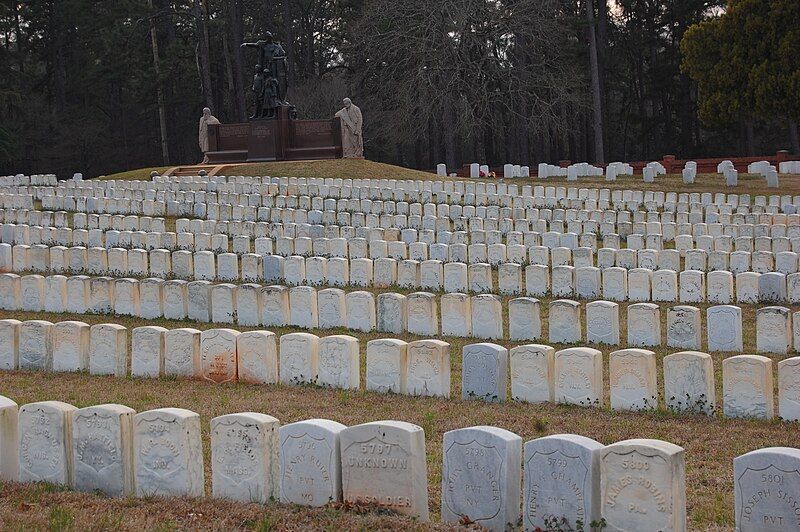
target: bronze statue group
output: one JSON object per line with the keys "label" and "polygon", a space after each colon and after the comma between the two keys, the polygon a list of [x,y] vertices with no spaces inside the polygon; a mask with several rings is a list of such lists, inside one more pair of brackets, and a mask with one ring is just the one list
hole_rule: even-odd
{"label": "bronze statue group", "polygon": [[271,33],[267,32],[262,40],[252,43],[243,43],[241,47],[248,47],[259,48],[259,61],[256,66],[252,89],[255,99],[255,110],[251,119],[268,118],[275,118],[277,114],[277,109],[282,106],[289,106],[286,97],[287,82],[286,75],[286,53],[280,44],[274,41]]}

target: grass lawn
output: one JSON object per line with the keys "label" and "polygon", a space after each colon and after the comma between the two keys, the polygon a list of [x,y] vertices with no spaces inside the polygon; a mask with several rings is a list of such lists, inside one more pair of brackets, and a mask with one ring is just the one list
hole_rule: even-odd
{"label": "grass lawn", "polygon": [[[335,160],[320,160],[284,162],[252,163],[226,166],[219,175],[300,177],[317,178],[350,178],[354,179],[373,178],[398,179],[437,179],[436,174],[363,159],[339,159]],[[151,172],[155,170],[162,172],[171,167],[156,167],[154,168],[145,168],[101,177],[105,179],[149,180]]]}
{"label": "grass lawn", "polygon": [[[607,444],[630,438],[657,438],[685,447],[689,523],[691,529],[733,529],[733,458],[757,448],[773,446],[798,446],[799,427],[793,423],[733,420],[701,416],[676,416],[663,410],[643,413],[620,413],[604,408],[585,408],[560,405],[516,403],[494,404],[460,400],[461,348],[475,339],[443,338],[451,344],[452,387],[450,399],[423,398],[329,389],[313,386],[258,386],[242,384],[216,385],[203,382],[169,379],[122,379],[75,374],[51,374],[24,372],[0,372],[0,392],[21,404],[44,400],[62,400],[80,407],[104,403],[121,403],[140,411],[161,407],[182,407],[198,412],[202,417],[207,490],[210,494],[210,453],[208,427],[212,416],[247,411],[267,413],[286,423],[317,417],[332,419],[348,425],[384,419],[404,420],[423,426],[426,435],[429,498],[433,519],[438,520],[441,484],[442,438],[445,431],[476,425],[493,425],[518,433],[524,441],[550,434],[577,433]],[[70,520],[76,528],[112,528],[118,523],[131,528],[278,528],[399,529],[419,526],[406,519],[370,512],[364,517],[356,509],[331,508],[316,510],[271,504],[265,507],[205,499],[162,502],[155,500],[115,500],[92,494],[77,494],[47,486],[24,486],[6,483],[0,493],[0,521],[15,529],[21,526],[46,528],[55,520]],[[15,312],[0,312],[0,318],[65,320],[78,319],[91,324],[113,321],[131,329],[142,324],[206,329],[217,325],[120,317]],[[318,335],[349,334],[360,339],[363,383],[366,341],[391,335],[383,333],[356,333],[335,329],[311,331]],[[754,352],[754,306],[744,306],[745,352]],[[717,384],[717,404],[721,402],[721,363],[728,354],[713,354]],[[662,357],[678,350],[657,347],[660,384]],[[608,353],[616,348],[604,347],[606,388],[608,384]],[[296,328],[269,328],[279,335],[296,332]],[[662,331],[668,305],[662,305]],[[520,344],[504,341],[500,344],[509,347]],[[621,336],[625,338],[625,324],[621,322]],[[401,339],[410,340],[417,338],[405,334]]]}

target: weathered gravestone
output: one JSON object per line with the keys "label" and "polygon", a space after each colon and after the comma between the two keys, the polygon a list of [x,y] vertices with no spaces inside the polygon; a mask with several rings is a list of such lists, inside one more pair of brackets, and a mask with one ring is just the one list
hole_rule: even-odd
{"label": "weathered gravestone", "polygon": [[477,338],[492,339],[503,339],[503,323],[502,302],[501,298],[495,295],[487,294],[472,296],[471,305],[472,336]]}
{"label": "weathered gravestone", "polygon": [[508,357],[508,350],[501,346],[490,343],[479,343],[464,346],[462,353],[462,399],[478,399],[490,402],[505,402],[507,393]]}
{"label": "weathered gravestone", "polygon": [[756,338],[757,352],[763,353],[786,354],[789,350],[792,343],[791,320],[791,310],[784,307],[771,306],[767,307],[758,308],[756,312]]}
{"label": "weathered gravestone", "polygon": [[407,343],[398,339],[378,339],[367,342],[366,359],[366,389],[382,393],[389,392],[403,394],[407,394]]}
{"label": "weathered gravestone", "polygon": [[756,450],[734,458],[733,465],[736,530],[741,532],[762,531],[794,531],[800,529],[800,502],[797,497],[800,492],[800,449],[784,447],[771,447]]}
{"label": "weathered gravestone", "polygon": [[164,363],[164,374],[168,376],[193,377],[200,374],[201,370],[200,351],[200,343],[201,331],[191,328],[169,329],[164,335],[165,352]]}
{"label": "weathered gravestone", "polygon": [[350,292],[346,296],[347,324],[347,328],[352,330],[364,332],[369,332],[375,329],[376,325],[376,311],[375,298],[372,293],[365,291]]}
{"label": "weathered gravestone", "polygon": [[341,473],[341,464],[339,436],[346,426],[334,421],[319,419],[311,419],[282,426],[279,430],[280,448],[280,502],[285,503],[317,507],[342,500]]}
{"label": "weathered gravestone", "polygon": [[76,490],[90,492],[97,490],[109,496],[129,496],[134,494],[133,447],[133,416],[137,413],[127,406],[115,404],[106,404],[75,410],[72,414],[72,437],[73,475],[71,486]]}
{"label": "weathered gravestone", "polygon": [[267,327],[276,326],[281,327],[290,324],[289,295],[289,289],[283,286],[274,285],[262,288],[262,294],[261,323]]}
{"label": "weathered gravestone", "polygon": [[347,389],[358,389],[360,385],[360,363],[358,339],[348,335],[331,335],[320,339],[318,343],[318,378],[317,383],[324,386]]}
{"label": "weathered gravestone", "polygon": [[782,419],[790,421],[800,421],[800,357],[792,357],[778,362],[778,393],[779,415]]}
{"label": "weathered gravestone", "polygon": [[19,439],[18,434],[19,408],[16,402],[4,396],[0,396],[0,480],[17,482],[19,475]]}
{"label": "weathered gravestone", "polygon": [[560,350],[554,354],[554,387],[555,401],[559,403],[574,404],[584,406],[603,406],[603,374],[602,353],[595,349],[584,347],[579,347]]}
{"label": "weathered gravestone", "polygon": [[280,423],[276,418],[260,413],[247,412],[224,415],[213,418],[210,423],[211,441],[212,491],[214,497],[225,498],[246,503],[256,502],[265,503],[272,499],[277,498],[279,477],[279,444],[278,431]]}
{"label": "weathered gravestone", "polygon": [[581,341],[581,328],[580,305],[578,302],[570,300],[555,300],[550,302],[549,307],[549,341],[552,343],[573,343]]}
{"label": "weathered gravestone", "polygon": [[430,293],[424,292],[416,292],[406,296],[407,306],[407,327],[408,333],[426,336],[435,336],[439,334],[438,317],[438,312],[436,296]]}
{"label": "weathered gravestone", "polygon": [[68,485],[72,477],[72,414],[78,409],[72,405],[57,401],[46,401],[27,404],[19,408],[18,429],[19,482],[47,482],[60,485]]}
{"label": "weathered gravestone", "polygon": [[284,384],[316,383],[318,376],[318,368],[319,360],[318,353],[319,337],[309,333],[291,333],[280,336],[280,381]]}
{"label": "weathered gravestone", "polygon": [[664,384],[664,395],[666,406],[669,410],[681,413],[696,413],[713,414],[715,410],[715,386],[713,366],[713,360],[709,354],[693,351],[685,351],[666,356],[663,360]]}
{"label": "weathered gravestone", "polygon": [[654,352],[642,349],[624,349],[610,353],[610,362],[609,371],[611,408],[615,410],[639,410],[656,409],[658,405],[658,392],[656,372],[656,356]]}
{"label": "weathered gravestone", "polygon": [[343,500],[352,503],[371,503],[387,507],[400,514],[415,517],[424,522],[429,521],[425,445],[424,432],[421,427],[401,421],[377,421],[346,428],[340,432],[341,462],[341,472]]}
{"label": "weathered gravestone", "polygon": [[701,349],[701,319],[700,310],[696,307],[680,305],[668,309],[667,314],[667,328],[666,332],[667,340],[667,346],[684,349],[697,350]]}
{"label": "weathered gravestone", "polygon": [[578,530],[600,520],[600,492],[599,451],[604,447],[599,442],[579,435],[562,434],[543,437],[527,442],[524,447],[523,523],[525,530],[547,529],[554,521],[574,530]]}
{"label": "weathered gravestone", "polygon": [[405,295],[394,293],[383,293],[378,295],[377,300],[377,330],[384,332],[390,332],[394,334],[401,334],[405,332],[407,327],[407,299]]}
{"label": "weathered gravestone", "polygon": [[190,320],[206,323],[211,321],[212,312],[211,285],[210,281],[192,281],[187,284],[187,315]]}
{"label": "weathered gravestone", "polygon": [[654,530],[680,532],[686,530],[686,507],[684,449],[671,443],[658,440],[633,439],[623,441],[607,446],[599,451],[601,494],[601,515],[607,524],[604,530],[615,531]]}
{"label": "weathered gravestone", "polygon": [[317,292],[319,328],[323,329],[347,327],[347,314],[346,295],[344,291],[338,288],[327,288]]}
{"label": "weathered gravestone", "polygon": [[0,370],[16,370],[19,366],[19,336],[21,321],[14,319],[2,319],[0,322]]}
{"label": "weathered gravestone", "polygon": [[661,342],[661,333],[660,310],[658,305],[651,303],[638,303],[627,306],[627,325],[628,345],[633,346],[658,346]]}
{"label": "weathered gravestone", "polygon": [[549,346],[537,344],[528,344],[513,348],[510,352],[511,384],[512,399],[534,403],[554,402],[554,349]]}
{"label": "weathered gravestone", "polygon": [[166,328],[158,326],[144,326],[133,329],[131,336],[131,375],[135,376],[157,378],[164,374],[164,336],[167,331]]}
{"label": "weathered gravestone", "polygon": [[41,320],[29,320],[21,323],[19,327],[19,369],[26,370],[34,370],[49,371],[52,367],[52,322]]}
{"label": "weathered gravestone", "polygon": [[726,305],[720,305],[707,308],[707,315],[706,326],[708,341],[708,350],[713,352],[718,351],[724,351],[743,352],[742,321],[742,309],[736,306]]}
{"label": "weathered gravestone", "polygon": [[296,286],[289,289],[290,324],[302,328],[313,329],[318,327],[318,311],[316,289],[308,286]]}
{"label": "weathered gravestone", "polygon": [[758,355],[739,355],[723,359],[723,412],[726,417],[766,419],[772,419],[774,414],[772,359]]}
{"label": "weathered gravestone", "polygon": [[200,343],[200,352],[201,372],[197,377],[211,382],[220,383],[237,381],[237,339],[241,332],[230,329],[208,329],[201,332]]}
{"label": "weathered gravestone", "polygon": [[513,341],[528,340],[538,340],[541,336],[540,302],[536,299],[528,297],[519,297],[508,302],[509,324],[509,339]]}
{"label": "weathered gravestone", "polygon": [[178,496],[199,497],[204,494],[204,476],[200,416],[188,410],[177,408],[164,408],[142,412],[134,416],[133,426],[135,486],[137,496]]}
{"label": "weathered gravestone", "polygon": [[478,426],[449,431],[444,434],[442,474],[442,521],[457,523],[468,520],[488,530],[503,532],[517,523],[519,516],[522,440],[518,435],[503,429],[487,426]]}
{"label": "weathered gravestone", "polygon": [[128,329],[121,325],[110,323],[93,325],[90,330],[89,363],[89,370],[91,375],[113,375],[119,377],[126,377],[129,363],[128,338]]}
{"label": "weathered gravestone", "polygon": [[408,395],[450,397],[450,367],[449,344],[443,341],[430,339],[410,342],[407,347],[407,391]]}
{"label": "weathered gravestone", "polygon": [[462,293],[449,293],[441,295],[441,308],[442,336],[469,337],[472,332],[471,297]]}
{"label": "weathered gravestone", "polygon": [[619,323],[619,304],[608,301],[593,301],[586,304],[586,340],[590,343],[596,343],[612,345],[616,345],[620,343]]}
{"label": "weathered gravestone", "polygon": [[236,339],[237,367],[238,381],[256,384],[273,384],[278,382],[278,359],[276,335],[269,331],[248,331],[238,335]]}

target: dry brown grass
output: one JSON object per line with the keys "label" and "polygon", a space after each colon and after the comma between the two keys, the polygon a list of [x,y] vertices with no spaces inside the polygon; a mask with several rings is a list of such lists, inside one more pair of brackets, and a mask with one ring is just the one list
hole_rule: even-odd
{"label": "dry brown grass", "polygon": [[[495,425],[515,432],[527,440],[550,434],[575,433],[591,437],[605,444],[629,438],[658,438],[685,447],[689,522],[692,529],[730,529],[733,525],[732,458],[754,449],[771,446],[797,446],[799,430],[797,424],[674,415],[662,409],[654,412],[623,413],[604,408],[586,408],[546,404],[538,405],[519,403],[492,404],[460,400],[461,348],[475,339],[443,338],[451,344],[452,385],[450,399],[423,398],[329,389],[313,386],[258,386],[241,384],[219,385],[175,379],[122,379],[75,374],[51,374],[24,372],[0,372],[0,392],[21,404],[41,400],[62,400],[80,407],[109,402],[123,403],[139,411],[161,407],[182,407],[198,412],[202,419],[207,473],[209,465],[208,423],[213,416],[249,410],[267,413],[286,423],[316,417],[333,419],[348,425],[383,419],[397,419],[415,423],[425,428],[428,457],[428,482],[431,511],[437,520],[440,503],[442,437],[445,431],[475,425]],[[196,501],[122,501],[66,492],[50,493],[45,488],[7,484],[0,494],[0,522],[45,527],[55,512],[68,513],[77,529],[99,524],[99,515],[107,515],[106,528],[118,521],[132,528],[216,528],[261,527],[264,523],[287,529],[354,528],[365,529],[410,527],[413,523],[402,518],[372,515],[364,517],[334,509],[314,510],[277,506],[240,505],[208,499]],[[77,316],[40,313],[2,312],[0,318],[65,320],[77,318],[91,324],[114,321],[131,328],[151,323],[168,327],[191,326],[203,329],[215,326],[175,321],[87,315]],[[343,330],[319,330],[316,335],[350,334],[360,339],[363,383],[366,342],[386,333],[354,333]],[[744,306],[745,352],[754,352],[754,306]],[[721,399],[721,361],[730,354],[714,354],[719,403]],[[660,380],[661,359],[675,349],[657,348]],[[299,330],[288,328],[270,328],[279,335]],[[608,353],[616,348],[603,347],[607,381]],[[662,331],[664,326],[667,305],[662,305]],[[498,342],[509,348],[519,343]],[[625,339],[625,324],[621,322],[621,335]],[[545,310],[542,330],[547,327]],[[404,334],[406,340],[417,338]]]}
{"label": "dry brown grass", "polygon": [[[337,159],[335,160],[320,160],[277,162],[239,164],[225,166],[218,175],[307,177],[308,178],[396,179],[411,180],[437,179],[436,174],[363,159]],[[152,167],[139,169],[101,177],[104,179],[127,180],[149,180],[151,171],[155,170],[162,172],[170,167]]]}

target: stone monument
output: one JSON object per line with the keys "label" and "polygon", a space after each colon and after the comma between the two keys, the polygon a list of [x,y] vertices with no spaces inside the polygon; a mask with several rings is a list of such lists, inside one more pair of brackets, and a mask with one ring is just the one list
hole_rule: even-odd
{"label": "stone monument", "polygon": [[361,111],[359,107],[352,103],[351,98],[344,98],[343,103],[345,106],[334,115],[341,120],[342,126],[342,136],[343,158],[363,158],[363,147],[362,128],[363,120]]}

